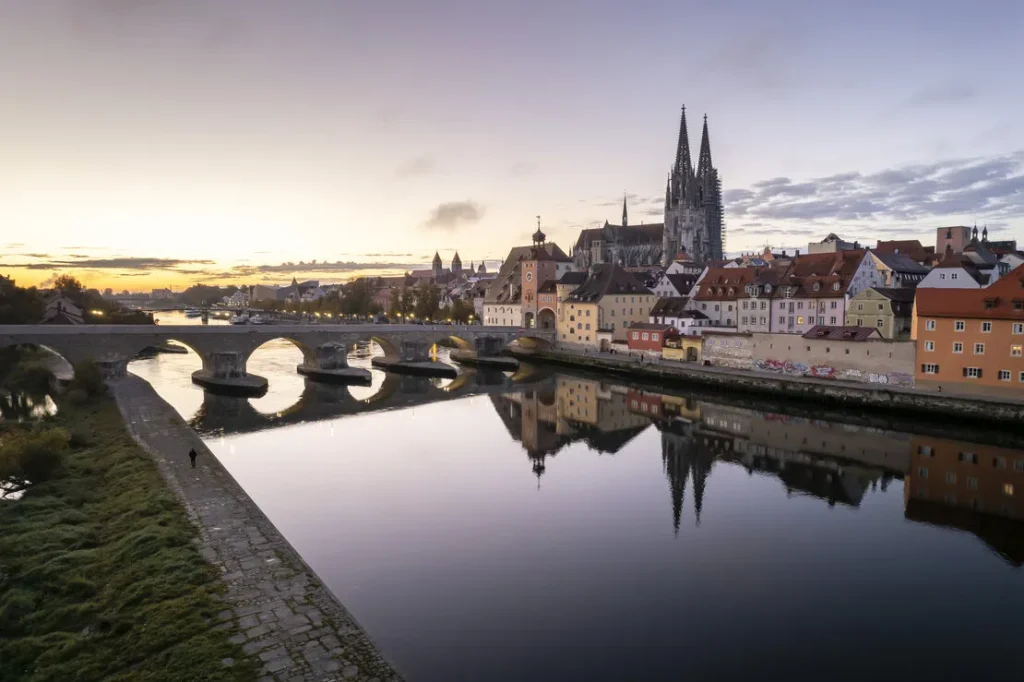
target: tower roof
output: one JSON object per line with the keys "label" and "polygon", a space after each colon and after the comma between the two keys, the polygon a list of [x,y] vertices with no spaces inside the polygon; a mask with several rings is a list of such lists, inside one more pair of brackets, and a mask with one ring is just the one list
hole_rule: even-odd
{"label": "tower roof", "polygon": [[627,208],[627,196],[624,191],[623,207],[622,220],[622,227],[628,227]]}
{"label": "tower roof", "polygon": [[675,162],[675,171],[687,177],[693,174],[693,169],[689,146],[684,104],[682,108],[679,135],[677,146],[677,152]]}
{"label": "tower roof", "polygon": [[432,261],[432,264],[439,265],[441,265],[442,261],[437,251],[435,251],[435,254]]}
{"label": "tower roof", "polygon": [[707,117],[705,114],[704,119],[697,172],[698,176],[708,172],[713,168],[711,155],[708,128],[707,121]]}
{"label": "tower roof", "polygon": [[459,256],[457,250],[452,260],[452,264],[454,265],[456,264],[461,265],[461,260]]}

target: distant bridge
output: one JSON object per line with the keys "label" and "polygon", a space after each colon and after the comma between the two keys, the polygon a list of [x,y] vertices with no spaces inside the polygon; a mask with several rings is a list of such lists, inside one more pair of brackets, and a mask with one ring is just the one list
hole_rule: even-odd
{"label": "distant bridge", "polygon": [[247,373],[247,362],[252,352],[267,342],[277,339],[289,340],[302,352],[303,362],[296,370],[314,379],[343,381],[368,377],[368,371],[348,367],[347,353],[356,343],[374,341],[383,349],[384,357],[373,362],[385,369],[399,371],[425,371],[446,366],[431,362],[430,349],[439,342],[449,340],[461,350],[473,351],[481,358],[497,355],[512,342],[529,347],[544,347],[554,343],[554,330],[509,327],[426,325],[323,325],[291,325],[242,326],[85,325],[71,326],[45,325],[0,325],[0,347],[25,344],[40,346],[58,354],[73,364],[90,359],[96,361],[108,377],[124,376],[128,363],[144,349],[173,341],[189,347],[201,358],[203,368],[193,373],[193,381],[207,387],[257,394],[266,390],[267,380]]}

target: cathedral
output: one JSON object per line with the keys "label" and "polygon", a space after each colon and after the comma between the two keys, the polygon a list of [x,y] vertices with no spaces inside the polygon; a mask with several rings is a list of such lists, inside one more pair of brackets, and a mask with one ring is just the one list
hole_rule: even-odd
{"label": "cathedral", "polygon": [[707,119],[705,115],[697,167],[695,171],[691,159],[685,113],[683,106],[675,162],[669,174],[666,190],[662,256],[664,265],[668,266],[679,251],[686,251],[697,263],[722,259],[725,233],[720,181],[718,171],[712,164]]}
{"label": "cathedral", "polygon": [[698,164],[695,171],[691,160],[684,106],[674,162],[667,183],[664,211],[664,223],[630,226],[624,198],[622,225],[605,224],[601,227],[582,230],[572,250],[572,257],[578,267],[585,269],[600,263],[615,263],[628,269],[671,264],[679,253],[685,251],[688,259],[701,264],[723,258],[724,229],[721,187],[717,169],[712,165],[707,120],[705,115]]}

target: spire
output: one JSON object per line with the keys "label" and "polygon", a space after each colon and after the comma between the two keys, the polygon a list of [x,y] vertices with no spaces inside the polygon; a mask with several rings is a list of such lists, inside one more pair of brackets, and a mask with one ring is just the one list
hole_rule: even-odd
{"label": "spire", "polygon": [[688,136],[684,105],[682,109],[676,159],[674,168],[675,172],[686,178],[693,175],[693,170],[689,147]]}
{"label": "spire", "polygon": [[987,226],[986,224],[983,228],[982,235],[982,239],[983,243],[988,241],[988,233]]}
{"label": "spire", "polygon": [[665,201],[666,209],[671,206],[671,175],[669,175],[666,184],[666,194]]}
{"label": "spire", "polygon": [[626,193],[624,192],[623,206],[622,221],[622,227],[628,227],[627,208],[627,202]]}
{"label": "spire", "polygon": [[707,173],[713,168],[712,164],[709,138],[707,120],[707,116],[705,113],[704,119],[698,164],[697,175],[702,176]]}

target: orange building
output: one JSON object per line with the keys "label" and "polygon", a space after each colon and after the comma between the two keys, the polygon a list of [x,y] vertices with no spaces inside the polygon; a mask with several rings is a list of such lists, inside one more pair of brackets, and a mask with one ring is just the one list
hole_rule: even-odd
{"label": "orange building", "polygon": [[913,327],[916,340],[916,383],[918,387],[964,393],[1000,393],[1024,397],[1024,265],[987,287],[978,289],[959,289],[919,288],[916,296]]}

